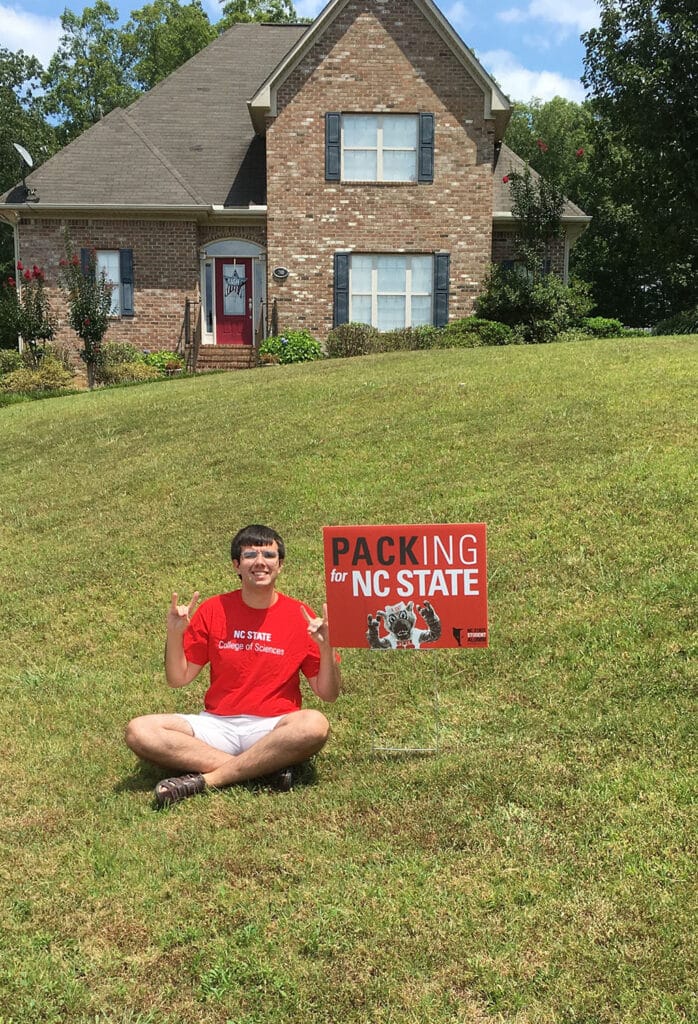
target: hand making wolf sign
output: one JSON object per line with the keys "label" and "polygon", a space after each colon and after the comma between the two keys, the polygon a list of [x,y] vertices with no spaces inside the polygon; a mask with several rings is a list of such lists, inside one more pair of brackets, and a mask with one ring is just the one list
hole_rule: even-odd
{"label": "hand making wolf sign", "polygon": [[329,630],[327,612],[327,603],[323,604],[323,613],[322,617],[311,617],[304,606],[300,608],[308,624],[308,632],[311,638],[318,644],[325,644],[329,642]]}
{"label": "hand making wolf sign", "polygon": [[167,628],[176,631],[183,633],[186,629],[193,613],[199,600],[199,592],[194,592],[192,599],[188,604],[177,604],[178,594],[173,592],[170,606],[168,610],[167,621]]}

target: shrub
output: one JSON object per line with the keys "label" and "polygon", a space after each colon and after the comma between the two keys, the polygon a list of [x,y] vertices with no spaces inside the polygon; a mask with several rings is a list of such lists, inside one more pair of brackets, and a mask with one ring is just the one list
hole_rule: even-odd
{"label": "shrub", "polygon": [[442,334],[442,329],[431,325],[422,325],[411,329],[413,342],[412,347],[415,350],[426,350],[438,347]]}
{"label": "shrub", "polygon": [[591,336],[585,329],[577,327],[560,332],[555,338],[556,342],[563,343],[580,342],[589,341]]}
{"label": "shrub", "polygon": [[3,347],[18,347],[20,335],[25,345],[28,359],[35,368],[43,357],[46,344],[54,335],[56,322],[51,310],[44,288],[45,278],[44,271],[35,264],[30,270],[21,261],[17,261],[16,268],[21,290],[15,278],[10,276],[0,289],[0,333],[3,339]]}
{"label": "shrub", "polygon": [[353,322],[340,325],[332,330],[329,334],[326,344],[327,355],[332,358],[340,358],[365,355],[380,351],[380,332],[375,328],[367,324]]}
{"label": "shrub", "polygon": [[412,328],[401,328],[388,331],[380,332],[377,341],[377,347],[376,351],[383,352],[390,352],[403,350],[411,350],[414,346],[414,340],[412,332]]}
{"label": "shrub", "polygon": [[516,329],[516,333],[524,343],[543,343],[551,341],[561,332],[578,325],[592,305],[587,285],[576,281],[567,286],[553,274],[539,276],[518,268],[508,269],[493,264],[486,279],[484,291],[475,302],[476,313],[485,318],[502,322]]}
{"label": "shrub", "polygon": [[421,325],[413,327],[397,328],[389,331],[377,332],[371,351],[376,352],[410,351],[427,349],[437,347],[441,333],[440,329],[429,325]]}
{"label": "shrub", "polygon": [[177,372],[183,369],[185,365],[184,357],[176,352],[167,350],[146,353],[141,358],[147,365],[155,368],[162,374]]}
{"label": "shrub", "polygon": [[312,337],[308,331],[300,330],[298,331],[288,331],[281,335],[266,338],[260,345],[259,350],[260,359],[264,362],[277,362],[281,364],[287,364],[311,361],[322,358],[322,350],[318,341]]}
{"label": "shrub", "polygon": [[584,318],[581,322],[581,327],[586,333],[595,337],[618,337],[622,335],[623,331],[623,325],[619,320],[612,318],[598,317]]}
{"label": "shrub", "polygon": [[20,353],[17,349],[6,349],[0,348],[0,375],[4,375],[19,369],[22,365],[22,357]]}
{"label": "shrub", "polygon": [[698,305],[693,308],[683,311],[656,324],[651,332],[655,335],[690,334],[698,333]]}
{"label": "shrub", "polygon": [[474,347],[478,345],[492,346],[510,344],[512,340],[512,330],[507,324],[472,316],[450,322],[443,329],[441,343],[443,347]]}
{"label": "shrub", "polygon": [[58,391],[70,386],[72,382],[72,374],[68,371],[57,361],[48,357],[43,359],[40,365],[35,368],[24,367],[8,373],[0,378],[0,387],[5,391],[15,393],[43,391]]}
{"label": "shrub", "polygon": [[101,361],[112,365],[126,363],[135,363],[144,361],[144,354],[132,344],[128,342],[109,341],[103,344],[101,348],[100,357]]}
{"label": "shrub", "polygon": [[142,361],[128,362],[100,363],[97,369],[99,383],[106,385],[115,385],[127,383],[146,382],[160,379],[162,375],[157,367],[149,365]]}

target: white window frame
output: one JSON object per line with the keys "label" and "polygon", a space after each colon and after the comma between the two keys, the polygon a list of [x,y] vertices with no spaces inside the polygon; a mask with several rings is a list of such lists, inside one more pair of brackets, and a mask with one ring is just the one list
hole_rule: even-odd
{"label": "white window frame", "polygon": [[[434,263],[433,254],[377,253],[352,253],[349,260],[349,321],[367,322],[355,314],[355,298],[370,296],[371,304],[371,326],[383,330],[379,323],[378,302],[380,296],[399,296],[405,299],[405,322],[403,327],[421,326],[433,324],[434,298]],[[404,286],[401,290],[380,291],[378,279],[381,259],[405,259]],[[371,290],[358,292],[354,288],[354,260],[358,257],[372,260],[371,272]],[[417,291],[413,289],[413,263],[416,259],[429,261],[430,267],[429,279],[430,283],[429,291]],[[429,315],[427,320],[420,320],[418,324],[413,324],[412,299],[429,297]]]}
{"label": "white window frame", "polygon": [[[341,180],[345,182],[360,182],[417,183],[419,171],[419,114],[378,114],[370,113],[368,114],[343,114],[341,133]],[[345,127],[348,121],[355,118],[373,118],[376,122],[375,145],[348,146],[345,139]],[[368,176],[354,178],[347,177],[345,155],[354,152],[370,152],[376,154],[376,178]],[[387,119],[400,120],[413,126],[414,145],[406,146],[390,146],[384,144],[384,126]],[[404,178],[384,177],[384,154],[394,152],[413,153],[413,169],[411,174]]]}
{"label": "white window frame", "polygon": [[106,280],[113,285],[112,291],[111,306],[108,314],[110,318],[120,318],[122,314],[121,289],[121,273],[120,250],[104,249],[95,251],[95,273],[98,280],[103,270],[106,270],[104,257],[115,257],[116,275],[116,279],[110,274],[106,272]]}

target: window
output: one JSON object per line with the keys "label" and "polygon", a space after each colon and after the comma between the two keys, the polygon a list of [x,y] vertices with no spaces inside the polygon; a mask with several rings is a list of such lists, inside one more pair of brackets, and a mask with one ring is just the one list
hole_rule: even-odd
{"label": "window", "polygon": [[[130,316],[134,315],[133,260],[131,248],[117,250],[96,250],[94,267],[97,275],[105,274],[106,280],[113,284],[111,307],[109,315],[113,317]],[[82,249],[81,254],[81,261],[84,273],[87,273],[90,264],[89,253],[88,249]]]}
{"label": "window", "polygon": [[401,115],[345,115],[342,124],[342,181],[394,181],[417,182],[417,142],[418,126],[416,117]]}
{"label": "window", "polygon": [[98,279],[103,273],[106,280],[113,285],[111,306],[109,316],[117,317],[121,315],[121,288],[119,255],[118,251],[96,251],[96,272]]}
{"label": "window", "polygon": [[334,326],[351,321],[369,324],[382,331],[431,324],[442,327],[448,320],[448,299],[450,272],[449,253],[439,252],[432,254],[362,254],[336,253],[334,259]]}
{"label": "window", "polygon": [[370,324],[385,331],[408,326],[414,326],[431,323],[432,301],[432,258],[428,256],[355,255],[350,258],[350,321]]}
{"label": "window", "polygon": [[434,114],[391,114],[327,113],[326,119],[325,179],[347,182],[395,182],[412,183],[433,181]]}

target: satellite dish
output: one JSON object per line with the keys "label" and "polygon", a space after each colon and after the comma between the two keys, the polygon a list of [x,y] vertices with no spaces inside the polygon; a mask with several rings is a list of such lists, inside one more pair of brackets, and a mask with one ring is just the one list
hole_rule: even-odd
{"label": "satellite dish", "polygon": [[27,150],[22,146],[18,143],[13,143],[13,145],[20,157],[30,170],[33,166],[33,160],[31,156]]}
{"label": "satellite dish", "polygon": [[38,196],[35,189],[30,189],[26,183],[26,170],[31,171],[34,163],[33,159],[27,150],[23,146],[18,143],[12,143],[22,162],[21,168],[22,178],[22,183],[25,194],[25,201],[30,202],[38,201]]}

